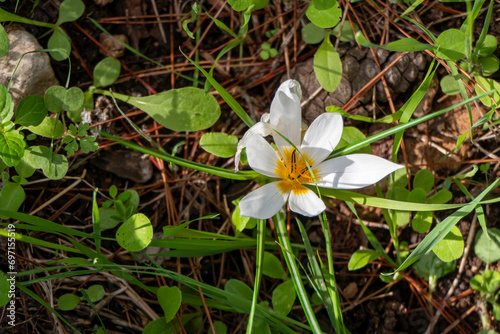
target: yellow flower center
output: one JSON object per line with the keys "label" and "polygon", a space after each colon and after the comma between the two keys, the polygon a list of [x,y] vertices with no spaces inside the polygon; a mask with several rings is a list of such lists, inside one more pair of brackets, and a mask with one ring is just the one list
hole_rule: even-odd
{"label": "yellow flower center", "polygon": [[314,183],[313,178],[307,166],[308,163],[311,168],[312,172],[315,176],[316,180],[318,180],[318,176],[316,176],[318,171],[312,168],[313,161],[304,154],[301,155],[297,150],[292,148],[292,149],[284,149],[284,158],[278,149],[278,154],[281,159],[277,162],[277,166],[275,170],[276,174],[284,181],[278,182],[278,187],[284,194],[292,191],[296,194],[302,194],[307,192],[309,190],[302,184],[307,183]]}

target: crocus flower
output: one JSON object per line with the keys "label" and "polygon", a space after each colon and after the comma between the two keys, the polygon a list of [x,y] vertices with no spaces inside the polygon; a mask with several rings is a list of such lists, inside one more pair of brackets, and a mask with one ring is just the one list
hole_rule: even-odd
{"label": "crocus flower", "polygon": [[[274,215],[288,202],[291,211],[306,216],[316,216],[326,209],[324,202],[307,186],[316,184],[320,187],[339,189],[358,189],[375,183],[396,170],[403,167],[387,160],[370,154],[353,154],[326,160],[339,142],[342,134],[343,122],[341,115],[337,113],[325,113],[316,118],[307,130],[302,139],[301,132],[301,92],[299,82],[289,79],[281,84],[271,104],[270,114],[266,115],[245,134],[238,146],[238,153],[235,160],[238,165],[241,149],[246,145],[248,162],[251,168],[261,174],[276,180],[257,189],[244,197],[239,203],[241,215],[266,220]],[[276,150],[262,137],[272,135],[277,148]]]}

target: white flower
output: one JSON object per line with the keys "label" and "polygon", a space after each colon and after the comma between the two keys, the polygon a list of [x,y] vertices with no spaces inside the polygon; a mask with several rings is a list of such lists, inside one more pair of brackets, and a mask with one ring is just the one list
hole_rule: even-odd
{"label": "white flower", "polygon": [[[311,190],[304,185],[314,185],[314,179],[319,187],[339,189],[357,189],[373,184],[402,166],[371,154],[353,154],[326,160],[337,145],[342,135],[343,123],[341,115],[337,113],[325,113],[316,118],[308,129],[303,139],[301,137],[301,92],[299,82],[292,80],[288,80],[281,84],[271,104],[269,117],[253,126],[245,135],[239,143],[236,165],[238,164],[240,150],[246,145],[248,162],[251,168],[259,173],[277,180],[263,186],[244,197],[239,203],[241,215],[265,220],[276,214],[288,200],[291,210],[305,216],[316,216],[326,209],[324,202]],[[262,136],[272,135],[278,150],[274,149]],[[307,167],[307,163],[311,168],[314,178]],[[283,137],[287,138],[294,146],[290,145]]]}

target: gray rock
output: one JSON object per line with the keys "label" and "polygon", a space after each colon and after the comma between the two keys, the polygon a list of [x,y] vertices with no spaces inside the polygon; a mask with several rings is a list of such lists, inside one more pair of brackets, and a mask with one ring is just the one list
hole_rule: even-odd
{"label": "gray rock", "polygon": [[[59,85],[58,81],[55,77],[54,72],[50,64],[50,60],[48,54],[42,52],[26,54],[20,63],[12,80],[9,92],[11,93],[15,105],[26,96],[35,95],[43,96],[46,90],[53,85]],[[0,84],[7,86],[20,59],[27,52],[42,49],[36,38],[25,30],[19,24],[12,24],[6,28],[10,44],[9,52],[7,56],[0,58]]]}

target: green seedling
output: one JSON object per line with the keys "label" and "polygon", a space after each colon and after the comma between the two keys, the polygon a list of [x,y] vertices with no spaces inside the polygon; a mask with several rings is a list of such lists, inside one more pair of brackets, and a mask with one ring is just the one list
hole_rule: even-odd
{"label": "green seedling", "polygon": [[119,224],[124,222],[134,214],[139,206],[140,200],[138,193],[134,189],[129,189],[119,194],[116,186],[112,185],[109,190],[109,195],[111,199],[104,202],[102,206],[99,210],[100,223],[102,229],[110,229],[115,227]]}
{"label": "green seedling", "polygon": [[63,138],[62,143],[66,145],[65,149],[68,155],[69,156],[73,155],[80,147],[83,153],[87,154],[92,151],[93,152],[98,151],[99,147],[94,136],[88,135],[89,125],[88,123],[80,123],[77,128],[74,124],[70,124],[68,134]]}
{"label": "green seedling", "polygon": [[264,60],[268,60],[269,58],[273,58],[277,56],[278,52],[275,48],[272,47],[270,43],[266,42],[265,42],[261,44],[261,46],[262,50],[259,55]]}
{"label": "green seedling", "polygon": [[[81,301],[85,300],[84,296],[80,297],[72,293],[67,293],[58,298],[57,302],[59,309],[63,311],[70,311],[75,309]],[[92,285],[85,291],[89,298],[92,303],[98,302],[100,300],[104,297],[106,293],[104,289],[101,285]]]}

